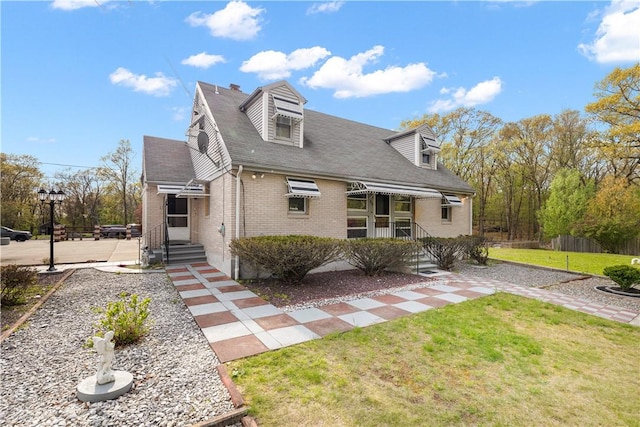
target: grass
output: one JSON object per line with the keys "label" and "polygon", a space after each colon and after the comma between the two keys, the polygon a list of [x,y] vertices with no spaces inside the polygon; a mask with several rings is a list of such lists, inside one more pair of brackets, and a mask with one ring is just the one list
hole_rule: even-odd
{"label": "grass", "polygon": [[502,293],[359,329],[229,363],[229,370],[260,426],[404,426],[408,425],[577,426],[640,426],[640,377],[635,374],[640,329],[522,297]]}
{"label": "grass", "polygon": [[490,248],[489,255],[492,259],[518,262],[535,265],[555,268],[594,275],[603,275],[603,269],[608,266],[624,264],[625,265],[630,265],[633,256],[612,254],[567,252],[539,249]]}

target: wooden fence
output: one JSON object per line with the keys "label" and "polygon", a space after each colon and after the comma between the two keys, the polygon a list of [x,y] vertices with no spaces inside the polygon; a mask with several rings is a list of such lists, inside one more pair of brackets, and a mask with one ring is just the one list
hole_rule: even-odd
{"label": "wooden fence", "polygon": [[[563,235],[552,239],[552,249],[560,251],[579,252],[600,253],[604,252],[600,244],[590,239],[582,237],[578,237],[567,235]],[[635,238],[628,241],[618,249],[617,253],[625,255],[640,255],[640,238]]]}

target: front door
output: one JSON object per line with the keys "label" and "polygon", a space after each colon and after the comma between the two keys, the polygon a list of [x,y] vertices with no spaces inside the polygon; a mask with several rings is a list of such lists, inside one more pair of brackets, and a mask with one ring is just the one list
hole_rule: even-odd
{"label": "front door", "polygon": [[183,241],[190,241],[189,214],[189,199],[184,197],[180,198],[176,198],[174,194],[168,194],[167,203],[167,213],[168,235],[170,242]]}
{"label": "front door", "polygon": [[392,237],[390,226],[390,196],[383,194],[375,194],[375,205],[374,210],[375,214],[374,221],[375,237]]}

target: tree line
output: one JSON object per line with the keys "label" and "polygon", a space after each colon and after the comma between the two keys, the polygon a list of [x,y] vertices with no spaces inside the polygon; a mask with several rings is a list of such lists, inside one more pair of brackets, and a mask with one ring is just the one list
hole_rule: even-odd
{"label": "tree line", "polygon": [[522,119],[516,122],[505,122],[488,112],[472,108],[460,108],[447,114],[427,114],[420,118],[401,122],[401,128],[408,129],[426,123],[433,128],[441,143],[440,159],[447,168],[471,184],[477,190],[474,202],[474,224],[478,234],[499,230],[504,231],[506,239],[544,240],[563,234],[593,238],[609,251],[615,251],[618,246],[640,234],[640,62],[627,69],[617,68],[595,85],[594,101],[586,106],[584,111],[566,110],[556,115],[543,114]]}
{"label": "tree line", "polygon": [[139,175],[133,163],[134,153],[128,140],[121,140],[116,150],[102,157],[100,166],[73,172],[71,168],[55,173],[53,179],[46,179],[40,168],[40,162],[35,156],[0,153],[1,189],[2,208],[0,212],[0,216],[3,226],[37,233],[41,225],[49,225],[49,208],[39,201],[36,194],[39,188],[63,190],[66,196],[64,202],[55,208],[55,223],[60,223],[75,228],[92,229],[95,224],[120,224],[139,223],[141,219],[141,184],[138,179]]}

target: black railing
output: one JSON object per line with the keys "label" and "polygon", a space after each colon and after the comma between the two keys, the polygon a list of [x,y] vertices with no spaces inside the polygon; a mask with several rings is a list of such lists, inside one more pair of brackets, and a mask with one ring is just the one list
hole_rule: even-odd
{"label": "black railing", "polygon": [[160,249],[164,243],[165,237],[165,224],[159,224],[146,232],[141,236],[144,240],[146,248],[151,250],[156,249]]}
{"label": "black railing", "polygon": [[416,270],[419,270],[420,258],[423,256],[429,256],[429,254],[426,250],[424,245],[425,241],[435,238],[431,234],[426,231],[423,227],[416,223],[404,221],[396,222],[382,221],[384,222],[376,222],[374,225],[375,232],[374,237],[389,238],[397,238],[409,240],[413,240],[419,243],[420,250],[416,251],[415,260]]}

